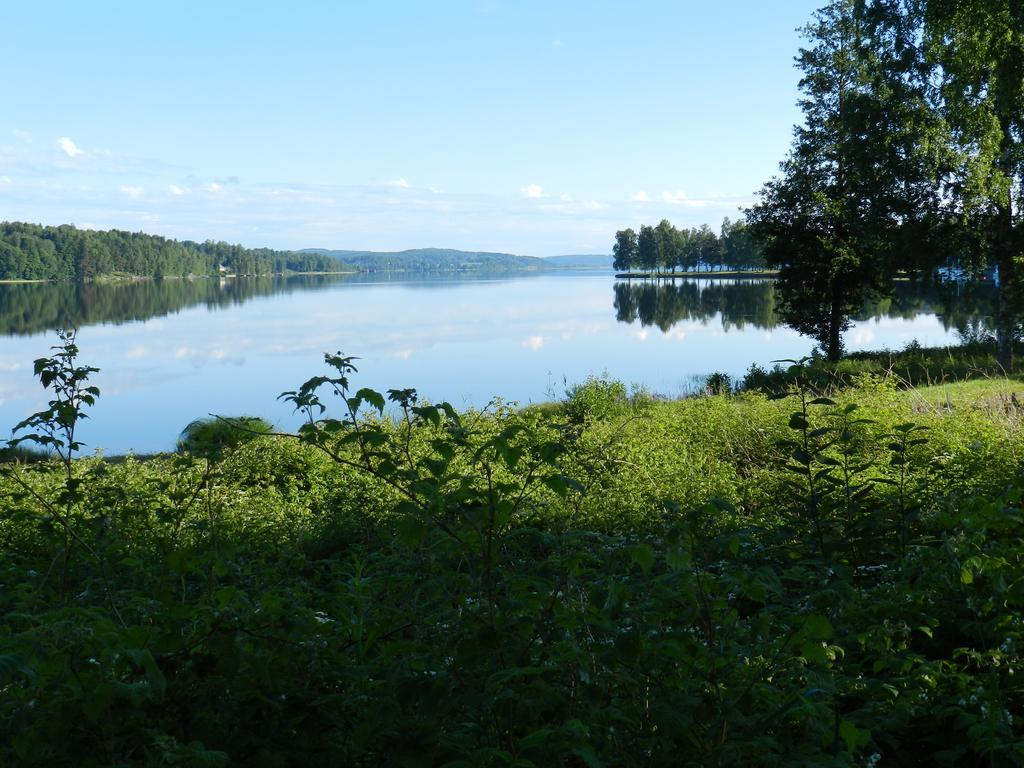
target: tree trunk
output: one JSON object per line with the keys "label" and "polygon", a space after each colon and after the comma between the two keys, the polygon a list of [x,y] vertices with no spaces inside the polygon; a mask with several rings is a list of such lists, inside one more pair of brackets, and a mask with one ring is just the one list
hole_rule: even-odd
{"label": "tree trunk", "polygon": [[995,245],[998,252],[998,276],[999,280],[998,299],[998,312],[996,326],[997,348],[997,360],[1007,374],[1012,370],[1014,361],[1013,345],[1016,327],[1017,314],[1016,299],[1017,280],[1015,258],[1012,243],[1012,225],[1008,210],[1004,216],[1002,209],[999,213],[999,231]]}
{"label": "tree trunk", "polygon": [[840,298],[842,290],[838,285],[833,284],[831,303],[828,320],[828,327],[827,342],[825,351],[827,359],[831,362],[836,362],[841,359],[843,348],[841,335],[844,324],[844,317]]}

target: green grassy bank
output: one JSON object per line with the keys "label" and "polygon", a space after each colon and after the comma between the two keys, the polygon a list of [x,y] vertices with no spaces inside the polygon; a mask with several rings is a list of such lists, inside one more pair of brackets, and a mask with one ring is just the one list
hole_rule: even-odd
{"label": "green grassy bank", "polygon": [[[8,463],[0,473],[0,763],[12,765],[190,765],[707,766],[1020,765],[1022,761],[1024,567],[1019,382],[993,379],[910,389],[868,371],[830,399],[798,385],[783,400],[752,393],[663,402],[627,397],[620,383],[595,379],[576,388],[562,404],[520,411],[500,406],[469,414],[416,402],[408,390],[389,393],[398,419],[381,419],[384,397],[349,385],[348,360],[332,357],[336,370],[290,395],[315,418],[298,438],[252,434],[189,444],[191,453],[145,460]],[[341,391],[323,403],[344,411],[321,421],[319,392]]]}

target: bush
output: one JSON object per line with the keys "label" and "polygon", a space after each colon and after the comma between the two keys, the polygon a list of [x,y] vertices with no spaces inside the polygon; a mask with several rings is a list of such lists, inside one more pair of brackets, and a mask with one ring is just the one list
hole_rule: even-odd
{"label": "bush", "polygon": [[600,420],[605,419],[622,410],[628,403],[627,388],[623,382],[604,376],[589,376],[584,383],[573,385],[567,392],[565,407],[567,416],[575,423],[583,423],[590,420]]}
{"label": "bush", "polygon": [[178,438],[177,449],[179,453],[188,453],[198,456],[209,456],[233,449],[258,437],[270,434],[273,430],[273,426],[261,418],[252,416],[212,417],[195,420],[187,425]]}

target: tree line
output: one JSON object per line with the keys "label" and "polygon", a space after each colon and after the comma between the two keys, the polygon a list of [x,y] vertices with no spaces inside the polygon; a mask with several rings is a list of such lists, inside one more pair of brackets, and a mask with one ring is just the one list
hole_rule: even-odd
{"label": "tree line", "polygon": [[698,228],[678,229],[665,218],[656,226],[642,225],[638,233],[630,228],[617,231],[615,235],[613,268],[618,272],[642,271],[660,273],[670,273],[696,271],[755,270],[765,268],[765,259],[749,228],[744,220],[732,221],[726,217],[718,234],[707,223]]}
{"label": "tree line", "polygon": [[815,338],[830,359],[839,359],[843,350],[842,332],[849,326],[851,316],[868,297],[890,294],[896,276],[926,272],[951,258],[967,270],[994,270],[998,276],[997,337],[1000,363],[1009,370],[1021,319],[1020,265],[1024,239],[1024,6],[1015,0],[832,0],[816,14],[804,35],[809,44],[798,55],[803,123],[795,128],[791,151],[746,216],[752,236],[762,249],[768,265],[780,269],[780,311],[785,323]]}
{"label": "tree line", "polygon": [[204,242],[178,241],[140,232],[83,230],[68,224],[54,227],[15,222],[1,222],[0,227],[0,279],[41,280],[89,279],[116,274],[146,277],[215,275],[224,272],[239,275],[258,275],[289,272],[337,271],[342,267],[338,260],[323,254],[246,248],[223,242],[208,241]]}

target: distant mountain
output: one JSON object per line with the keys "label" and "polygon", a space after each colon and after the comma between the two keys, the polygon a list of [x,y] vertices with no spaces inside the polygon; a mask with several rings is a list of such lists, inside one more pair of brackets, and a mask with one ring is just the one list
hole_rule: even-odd
{"label": "distant mountain", "polygon": [[376,272],[488,271],[545,270],[555,266],[545,259],[502,253],[461,251],[452,249],[429,248],[413,249],[396,252],[384,252],[312,248],[297,251],[301,254],[315,254],[332,258],[341,261],[347,266],[359,271]]}
{"label": "distant mountain", "polygon": [[563,255],[548,257],[543,260],[554,266],[561,268],[603,268],[611,269],[614,258],[612,255],[596,254],[581,254],[579,255]]}

